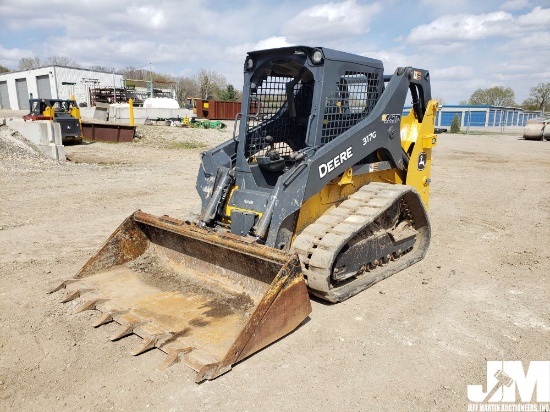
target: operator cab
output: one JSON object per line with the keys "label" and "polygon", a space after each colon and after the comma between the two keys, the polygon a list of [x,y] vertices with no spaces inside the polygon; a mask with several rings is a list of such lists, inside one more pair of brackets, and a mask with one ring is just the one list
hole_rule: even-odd
{"label": "operator cab", "polygon": [[288,57],[275,57],[260,64],[251,76],[249,94],[249,113],[246,132],[245,149],[245,156],[257,186],[271,188],[276,184],[278,177],[303,158],[304,154],[301,150],[307,147],[306,143],[308,128],[308,122],[310,118],[315,84],[313,73],[304,65],[306,58],[305,54]]}

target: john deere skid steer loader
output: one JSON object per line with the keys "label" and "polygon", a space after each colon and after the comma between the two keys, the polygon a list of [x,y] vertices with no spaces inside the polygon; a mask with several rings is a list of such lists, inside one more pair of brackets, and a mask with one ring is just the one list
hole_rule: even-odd
{"label": "john deere skid steer loader", "polygon": [[[157,217],[138,211],[128,217],[73,279],[67,280],[53,290],[67,289],[64,301],[82,298],[77,311],[92,309],[102,312],[94,326],[114,321],[121,325],[113,340],[134,333],[144,339],[133,355],[156,347],[169,354],[161,368],[180,361],[197,371],[197,382],[224,374],[236,363],[295,329],[311,312],[308,292],[331,302],[342,301],[423,258],[430,242],[430,228],[426,212],[429,197],[431,151],[437,140],[433,127],[437,105],[431,98],[429,71],[409,67],[397,69],[393,75],[385,76],[381,61],[328,49],[301,46],[250,52],[245,60],[242,106],[231,140],[202,154],[196,187],[203,205],[196,218],[184,221],[165,216]],[[413,108],[403,117],[404,104],[409,92]]]}

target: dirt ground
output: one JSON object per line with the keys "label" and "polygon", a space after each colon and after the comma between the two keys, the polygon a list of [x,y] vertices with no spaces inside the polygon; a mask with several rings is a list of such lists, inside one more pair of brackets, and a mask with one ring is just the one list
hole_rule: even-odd
{"label": "dirt ground", "polygon": [[151,126],[139,143],[115,144],[96,143],[65,147],[69,162],[47,161],[15,141],[5,126],[0,126],[0,241],[0,411],[118,410],[187,411],[288,411],[292,410],[467,411],[466,387],[470,384],[486,384],[486,360],[550,360],[550,223],[550,142],[524,141],[519,134],[465,135],[442,134],[433,155],[431,206],[432,241],[426,259],[344,302],[333,306],[314,299],[312,315],[296,331],[239,364],[221,378],[198,385],[194,383],[194,371],[180,363],[160,373],[156,368],[166,356],[157,349],[136,357],[129,354],[141,341],[135,334],[112,344],[108,338],[117,328],[113,323],[95,329],[89,325],[98,315],[92,311],[73,313],[80,300],[61,305],[60,294],[46,294],[47,289],[74,275],[122,221],[136,209],[179,217],[198,201],[194,185],[202,145],[211,146],[231,137],[232,125],[225,131],[203,131]]}

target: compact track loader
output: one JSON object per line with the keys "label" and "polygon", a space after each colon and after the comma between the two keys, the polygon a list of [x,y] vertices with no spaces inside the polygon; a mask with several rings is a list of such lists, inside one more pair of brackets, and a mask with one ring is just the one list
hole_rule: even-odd
{"label": "compact track loader", "polygon": [[40,120],[49,120],[55,123],[59,123],[61,132],[62,140],[64,144],[71,142],[76,143],[82,142],[81,123],[80,109],[73,97],[71,100],[53,99],[46,99],[42,98],[29,100],[29,104],[31,109],[29,114],[23,117],[24,120],[29,120],[33,121]]}
{"label": "compact track loader", "polygon": [[[77,311],[95,309],[102,312],[94,327],[115,320],[121,327],[112,340],[134,333],[144,339],[133,355],[158,347],[169,355],[161,367],[180,361],[197,371],[197,382],[224,374],[236,363],[297,328],[311,311],[308,292],[333,303],[342,301],[423,258],[430,242],[430,228],[426,211],[429,196],[431,152],[438,139],[433,130],[437,105],[431,98],[429,71],[408,67],[398,68],[393,75],[385,76],[381,61],[328,49],[301,46],[250,52],[244,63],[243,109],[235,125],[232,139],[202,154],[196,187],[203,205],[195,218],[181,221],[167,216],[156,217],[139,211],[128,217],[74,278],[67,280],[53,290],[66,289],[65,302],[81,297]],[[413,100],[409,114],[403,116],[404,106],[408,93]]]}

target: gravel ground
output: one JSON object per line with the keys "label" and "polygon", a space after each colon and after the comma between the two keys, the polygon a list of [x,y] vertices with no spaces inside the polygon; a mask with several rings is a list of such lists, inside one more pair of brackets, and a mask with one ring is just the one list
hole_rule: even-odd
{"label": "gravel ground", "polygon": [[98,315],[92,311],[73,314],[78,301],[60,305],[60,294],[46,295],[47,290],[76,272],[125,218],[138,208],[150,213],[180,217],[198,201],[194,186],[202,146],[211,147],[231,137],[232,125],[223,131],[144,126],[138,129],[143,136],[137,143],[119,144],[94,143],[66,147],[69,162],[45,160],[19,137],[0,125],[0,410],[50,411],[71,410],[237,411],[256,410],[289,411],[294,410],[467,411],[467,384],[486,384],[486,360],[549,360],[550,350],[550,253],[547,248],[550,237],[550,142],[523,141],[519,134],[463,135],[443,134],[434,153],[430,215],[434,235],[426,259],[340,304],[332,305],[312,300],[313,312],[298,330],[234,367],[232,371],[215,380],[196,385],[193,371],[180,364],[161,372],[155,369],[165,357],[156,349],[134,358],[128,354],[140,341],[135,335],[111,344],[107,338],[117,329],[112,323],[95,329],[89,325]]}

